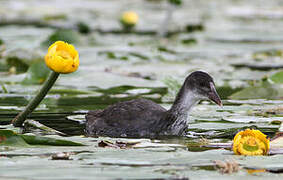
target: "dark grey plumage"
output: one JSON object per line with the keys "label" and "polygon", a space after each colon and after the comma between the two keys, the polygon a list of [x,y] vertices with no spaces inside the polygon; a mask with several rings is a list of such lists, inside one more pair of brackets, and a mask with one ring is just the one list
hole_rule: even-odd
{"label": "dark grey plumage", "polygon": [[[87,135],[102,135],[114,137],[125,137],[154,136],[156,130],[153,128],[160,122],[158,122],[162,117],[166,109],[157,104],[156,104],[149,100],[143,99],[135,99],[135,100],[120,102],[115,104],[108,107],[104,110],[90,111],[89,112],[86,117],[87,121]],[[141,119],[138,123],[134,119]],[[123,120],[120,119],[123,117]]]}
{"label": "dark grey plumage", "polygon": [[89,111],[86,117],[86,134],[90,136],[99,136],[122,137],[155,137],[161,135],[182,135],[188,127],[188,113],[192,106],[193,106],[203,99],[210,99],[220,105],[221,101],[216,91],[215,91],[213,79],[206,73],[199,71],[197,71],[192,73],[187,77],[176,98],[171,108],[167,110],[152,101],[144,99],[137,99],[129,101],[120,102],[109,106],[106,109],[102,110]]}

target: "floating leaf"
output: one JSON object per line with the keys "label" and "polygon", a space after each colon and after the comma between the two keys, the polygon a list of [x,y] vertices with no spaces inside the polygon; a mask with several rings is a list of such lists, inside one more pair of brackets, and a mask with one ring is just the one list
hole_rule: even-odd
{"label": "floating leaf", "polygon": [[84,22],[79,22],[78,24],[77,22],[77,27],[79,32],[83,34],[88,34],[90,32],[90,28],[88,24]]}
{"label": "floating leaf", "polygon": [[193,38],[185,38],[187,39],[182,39],[181,43],[182,41],[182,43],[187,45],[196,44],[197,42],[197,40]]}
{"label": "floating leaf", "polygon": [[23,49],[14,49],[16,50],[9,51],[7,55],[5,56],[6,62],[9,67],[15,67],[18,73],[19,72],[24,72],[28,70],[29,66],[30,66],[36,62],[40,61],[42,58],[41,56],[34,51]]}
{"label": "floating leaf", "polygon": [[159,46],[158,49],[159,50],[157,51],[164,52],[171,54],[177,54],[177,52],[168,48],[164,46]]}
{"label": "floating leaf", "polygon": [[271,76],[270,78],[274,83],[283,84],[283,71],[281,71]]}
{"label": "floating leaf", "polygon": [[11,130],[4,130],[0,129],[0,146],[19,146],[24,147],[29,146],[25,141],[25,140],[16,134],[16,133]]}
{"label": "floating leaf", "polygon": [[29,68],[26,74],[26,76],[24,80],[21,82],[24,84],[42,84],[48,76],[50,72],[50,71],[43,60],[40,60],[40,61],[33,63]]}
{"label": "floating leaf", "polygon": [[63,30],[58,30],[49,36],[47,40],[43,42],[44,47],[45,46],[49,46],[55,42],[58,41],[64,41],[68,43],[73,44],[78,43],[80,38],[78,33],[74,31],[70,30],[66,30],[62,29]]}
{"label": "floating leaf", "polygon": [[49,94],[53,94],[68,95],[73,95],[88,94],[92,94],[95,92],[82,90],[76,89],[58,89],[60,88],[56,89],[55,87],[49,91]]}
{"label": "floating leaf", "polygon": [[31,145],[43,145],[62,146],[83,146],[83,144],[74,142],[72,141],[58,139],[47,137],[36,136],[32,135],[28,135],[18,134],[14,132],[11,130],[4,129],[0,129],[0,147],[1,145],[8,146],[23,146],[23,147]]}
{"label": "floating leaf", "polygon": [[58,139],[47,137],[38,136],[28,135],[20,135],[28,144],[33,145],[44,145],[61,146],[83,146],[83,144],[71,141]]}
{"label": "floating leaf", "polygon": [[65,14],[55,14],[53,15],[45,15],[43,18],[44,21],[48,21],[61,20],[67,20],[67,15]]}
{"label": "floating leaf", "polygon": [[229,98],[234,99],[278,99],[283,97],[283,93],[282,86],[281,86],[277,84],[273,84],[267,81],[264,81],[259,84],[259,85],[248,87],[242,90],[231,95]]}
{"label": "floating leaf", "polygon": [[269,57],[282,57],[283,55],[283,51],[280,49],[268,49],[270,50],[258,51],[253,54],[253,58],[257,60],[263,60],[268,58]]}
{"label": "floating leaf", "polygon": [[182,0],[169,0],[169,3],[174,5],[178,6],[182,5]]}

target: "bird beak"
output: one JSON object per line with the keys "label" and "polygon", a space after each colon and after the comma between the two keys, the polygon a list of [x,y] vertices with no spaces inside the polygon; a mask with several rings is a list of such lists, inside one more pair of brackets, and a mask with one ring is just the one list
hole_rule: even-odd
{"label": "bird beak", "polygon": [[220,98],[215,88],[214,83],[210,82],[210,86],[211,92],[209,94],[208,98],[212,101],[216,103],[217,105],[222,106],[222,103]]}

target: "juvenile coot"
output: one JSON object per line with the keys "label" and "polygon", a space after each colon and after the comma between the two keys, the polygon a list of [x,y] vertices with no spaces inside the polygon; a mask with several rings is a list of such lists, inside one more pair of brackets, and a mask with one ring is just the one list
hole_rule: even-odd
{"label": "juvenile coot", "polygon": [[120,102],[110,106],[103,110],[89,111],[86,117],[86,134],[90,136],[128,137],[155,137],[161,135],[182,135],[188,127],[189,110],[201,100],[207,100],[209,99],[221,106],[222,105],[221,100],[216,91],[214,82],[211,76],[204,72],[199,71],[195,71],[187,77],[177,95],[172,107],[168,110],[155,103],[152,101],[144,99],[137,99],[129,101]]}

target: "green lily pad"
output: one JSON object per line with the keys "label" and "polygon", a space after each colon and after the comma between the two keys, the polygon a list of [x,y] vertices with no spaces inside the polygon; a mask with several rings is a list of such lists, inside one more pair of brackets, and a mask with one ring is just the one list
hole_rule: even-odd
{"label": "green lily pad", "polygon": [[59,41],[64,41],[68,43],[73,44],[79,43],[80,39],[78,32],[76,32],[72,30],[61,29],[54,32],[54,33],[49,36],[47,40],[42,43],[42,45],[47,46],[47,47],[54,43],[54,42]]}
{"label": "green lily pad", "polygon": [[83,146],[83,144],[71,141],[58,139],[46,137],[37,136],[29,135],[20,135],[28,144],[33,145],[43,145],[60,146]]}
{"label": "green lily pad", "polygon": [[41,84],[45,81],[48,76],[50,72],[49,68],[46,66],[44,61],[43,60],[39,60],[39,61],[32,64],[29,68],[26,74],[26,78],[21,82],[24,84]]}
{"label": "green lily pad", "polygon": [[43,18],[44,21],[48,21],[63,20],[67,20],[68,19],[66,14],[55,14],[53,15],[45,15]]}
{"label": "green lily pad", "polygon": [[169,0],[169,3],[177,6],[181,6],[182,4],[182,0]]}
{"label": "green lily pad", "polygon": [[16,49],[9,52],[8,53],[5,57],[7,65],[10,67],[16,67],[17,72],[26,72],[31,65],[36,62],[40,61],[42,58],[38,53],[34,52],[24,49]]}
{"label": "green lily pad", "polygon": [[14,132],[11,130],[7,130],[3,129],[5,130],[0,130],[0,146],[19,146],[24,147],[28,146],[28,144],[23,138],[19,136]]}
{"label": "green lily pad", "polygon": [[229,98],[234,99],[279,99],[283,97],[283,93],[282,86],[278,85],[279,84],[274,84],[267,81],[262,81],[259,85],[248,87],[242,90],[231,95]]}
{"label": "green lily pad", "polygon": [[31,145],[42,145],[61,146],[83,146],[84,144],[79,143],[71,141],[58,139],[48,137],[44,137],[31,135],[18,134],[12,131],[13,130],[4,129],[0,129],[0,146],[18,146],[25,147]]}
{"label": "green lily pad", "polygon": [[90,33],[91,30],[88,24],[84,22],[79,22],[78,24],[77,22],[77,27],[79,32],[83,34],[87,34]]}
{"label": "green lily pad", "polygon": [[283,55],[283,51],[278,49],[268,49],[270,50],[258,51],[253,54],[253,58],[257,60],[261,60],[266,59],[269,57],[282,57]]}
{"label": "green lily pad", "polygon": [[283,71],[281,71],[271,76],[270,78],[274,83],[283,84]]}

